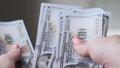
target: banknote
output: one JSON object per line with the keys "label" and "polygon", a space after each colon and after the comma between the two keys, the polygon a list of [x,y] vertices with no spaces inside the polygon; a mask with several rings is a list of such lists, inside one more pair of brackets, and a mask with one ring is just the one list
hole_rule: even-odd
{"label": "banknote", "polygon": [[[72,9],[71,6],[58,5],[54,4],[50,4],[42,3],[42,5],[40,6],[44,6],[44,10],[43,9],[43,7],[41,7],[42,10],[40,14],[41,14],[40,17],[39,23],[38,30],[37,32],[39,32],[37,33],[42,35],[37,35],[36,46],[35,50],[34,59],[35,60],[34,63],[38,63],[37,62],[37,56],[42,54],[39,53],[45,53],[41,51],[45,51],[40,48],[51,49],[52,49],[52,50],[57,48],[53,45],[57,45],[59,41],[58,40],[60,39],[56,39],[54,38],[58,38],[59,34],[59,20],[60,10],[67,9],[67,10],[71,10]],[[47,39],[45,42],[44,39],[47,38]],[[79,8],[81,7],[77,7],[75,8]],[[56,52],[52,53],[55,55],[54,53]],[[35,66],[32,67],[35,68]],[[41,17],[42,15],[42,19]],[[49,36],[49,40],[48,38]],[[54,40],[54,44],[53,42]],[[56,44],[55,42],[56,40]],[[35,65],[37,64],[33,64]],[[52,35],[49,35],[50,34]],[[49,45],[46,45],[47,44]],[[47,46],[44,46],[45,45]]]}
{"label": "banknote", "polygon": [[[67,15],[67,13],[65,13],[66,15],[66,23],[65,27],[68,27],[64,29],[66,30],[65,31],[66,37],[65,36],[66,40],[64,50],[64,59],[63,68],[82,68],[80,67],[85,68],[103,68],[103,66],[99,64],[94,63],[93,61],[89,59],[83,58],[77,55],[74,51],[72,47],[72,41],[71,43],[72,37],[77,37],[83,41],[84,42],[86,42],[92,39],[92,38],[105,36],[107,31],[106,31],[108,27],[109,20],[108,19],[110,15],[110,13],[106,13],[106,12],[100,9],[96,8],[92,8],[91,10],[90,8],[89,11],[85,11],[89,9],[85,9],[79,11],[73,12]],[[94,9],[94,13],[92,13],[93,11]],[[98,9],[99,11],[97,14]],[[104,17],[106,18],[103,18]]]}
{"label": "banknote", "polygon": [[90,40],[96,37],[101,37],[106,35],[109,21],[109,14],[103,10],[99,8],[82,9],[81,7],[75,6],[70,6],[55,4],[43,3],[41,6],[40,18],[39,21],[37,37],[35,49],[33,65],[32,64],[32,68],[103,68],[101,64],[97,64],[90,59],[85,58],[78,56],[76,52],[73,49],[72,45],[72,41],[71,41],[73,37],[77,37],[83,41],[85,43]]}
{"label": "banknote", "polygon": [[2,51],[1,54],[3,54],[9,52],[9,50],[10,50],[12,45],[16,43],[20,46],[22,53],[22,55],[20,61],[19,60],[16,64],[16,68],[23,68],[27,67],[29,63],[33,63],[31,61],[31,59],[33,56],[34,51],[30,40],[25,27],[23,20],[16,20],[14,21],[4,22],[0,22],[0,29],[1,27],[0,32],[0,47],[1,45],[0,49],[2,49],[0,51]]}
{"label": "banknote", "polygon": [[[58,34],[57,35],[58,31],[57,33],[58,29],[59,28],[56,28],[60,26],[56,26],[59,24],[55,21],[58,19],[54,20],[54,17],[55,19],[58,15],[59,17],[59,11],[53,8],[48,8],[47,12],[48,12],[46,15],[45,19],[46,17],[46,19],[43,23],[43,24],[41,28],[43,29],[41,33],[42,37],[41,35],[40,45],[41,49],[40,48],[39,55],[41,55],[37,58],[40,59],[42,59],[43,56],[44,57],[45,55],[45,53],[47,58],[49,56],[49,58],[50,59],[46,60],[47,61],[51,59],[53,59],[53,57],[50,57],[50,54],[52,56],[54,56],[55,50],[53,50],[54,48],[54,44]],[[39,65],[36,65],[38,66],[40,65],[40,63],[39,62],[42,62],[39,60],[38,62],[39,64]],[[49,65],[51,61],[48,63],[48,68],[49,66]],[[40,66],[41,68],[42,67],[43,68],[43,66]],[[43,58],[44,60],[45,58]],[[46,64],[45,62],[44,64]],[[38,68],[39,68],[39,67],[36,67]]]}
{"label": "banknote", "polygon": [[[63,68],[82,68],[80,67],[85,68],[101,68],[101,65],[98,65],[91,60],[89,59],[83,58],[76,54],[76,53],[73,49],[72,45],[72,41],[71,41],[73,37],[77,37],[83,41],[84,42],[86,42],[90,40],[95,37],[99,37],[102,36],[102,32],[101,25],[102,24],[101,19],[101,15],[97,14],[99,15],[95,15],[87,16],[82,14],[82,15],[78,13],[72,13],[74,14],[66,15],[66,19],[65,19],[66,21],[64,34],[65,36],[64,45],[65,43],[64,47],[63,56],[64,54],[63,59]],[[90,23],[89,25],[87,24]]]}

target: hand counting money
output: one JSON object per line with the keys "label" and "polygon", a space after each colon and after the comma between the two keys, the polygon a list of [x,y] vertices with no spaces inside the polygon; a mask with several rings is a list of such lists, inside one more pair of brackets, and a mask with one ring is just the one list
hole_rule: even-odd
{"label": "hand counting money", "polygon": [[[83,9],[82,7],[78,6],[62,5],[58,4],[42,3],[41,6],[39,18],[39,22],[38,26],[36,42],[35,47],[35,53],[34,51],[30,40],[27,33],[23,20],[19,20],[6,22],[0,22],[0,55],[7,53],[10,49],[13,44],[15,43],[19,44],[20,47],[22,51],[22,55],[20,61],[19,60],[16,64],[16,68],[102,68],[104,67],[100,64],[95,63],[95,62],[90,59],[79,56],[73,49],[72,45],[72,41],[71,41],[73,37],[76,37],[80,39],[85,43],[90,40],[96,37],[100,37],[105,36],[107,35],[107,31],[109,22],[110,13],[103,10],[104,9],[97,8],[93,8]],[[34,59],[33,57],[34,55]]]}
{"label": "hand counting money", "polygon": [[20,47],[22,52],[22,56],[19,62],[16,63],[16,68],[23,68],[28,67],[31,62],[32,64],[31,59],[33,57],[33,53],[34,51],[30,40],[27,33],[26,29],[24,25],[24,22],[21,20],[15,20],[17,21],[2,22],[0,22],[0,45],[1,47],[0,48],[1,52],[0,53],[3,54],[8,52],[13,44],[17,43]]}
{"label": "hand counting money", "polygon": [[83,41],[85,43],[93,38],[97,37],[106,36],[107,32],[108,25],[109,21],[110,13],[103,10],[104,9],[96,8],[83,9],[80,7],[76,6],[62,5],[56,4],[42,3],[41,6],[41,10],[39,20],[38,30],[35,50],[34,59],[32,68],[103,68],[102,65],[98,64],[97,64],[90,59],[85,58],[78,56],[75,52],[72,47],[72,43],[71,41],[73,37],[77,37]]}

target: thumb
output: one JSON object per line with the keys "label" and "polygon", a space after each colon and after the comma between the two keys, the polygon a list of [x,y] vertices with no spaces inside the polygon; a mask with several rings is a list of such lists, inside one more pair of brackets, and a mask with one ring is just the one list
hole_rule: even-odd
{"label": "thumb", "polygon": [[72,39],[74,51],[75,50],[78,54],[79,55],[86,58],[90,58],[89,51],[87,50],[89,50],[87,45],[84,44],[81,40],[77,38],[74,38]]}
{"label": "thumb", "polygon": [[10,60],[14,61],[15,62],[20,59],[21,54],[21,50],[18,44],[14,44],[11,49],[7,54],[4,54],[4,56]]}

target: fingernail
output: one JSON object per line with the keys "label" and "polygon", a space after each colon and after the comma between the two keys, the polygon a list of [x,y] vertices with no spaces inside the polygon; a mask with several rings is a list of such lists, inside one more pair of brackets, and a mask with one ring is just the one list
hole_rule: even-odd
{"label": "fingernail", "polygon": [[15,44],[11,47],[17,49],[19,48],[19,45],[17,44]]}
{"label": "fingernail", "polygon": [[77,38],[73,38],[72,41],[74,45],[78,45],[84,43],[79,39]]}

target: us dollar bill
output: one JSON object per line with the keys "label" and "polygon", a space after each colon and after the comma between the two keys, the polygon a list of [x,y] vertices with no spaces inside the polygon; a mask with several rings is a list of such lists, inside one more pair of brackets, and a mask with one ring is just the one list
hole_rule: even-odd
{"label": "us dollar bill", "polygon": [[[59,49],[55,46],[58,45],[59,41],[59,30],[60,32],[59,26],[60,28],[59,23],[60,25],[59,20],[60,10],[66,9],[71,10],[70,5],[69,7],[67,6],[62,5],[50,4],[42,3],[41,7],[41,11],[40,15],[41,14],[40,16],[42,16],[42,18],[40,17],[38,29],[38,33],[36,42],[36,46],[35,50],[34,59],[35,60],[34,63],[33,68],[36,68],[36,66],[43,67],[39,65],[42,65],[38,62],[41,62],[40,57],[42,57],[42,55],[46,54],[47,56],[47,53],[51,54],[51,56],[55,56],[53,58],[49,58],[51,59],[55,58],[53,59],[57,62],[57,59],[55,57],[56,57],[56,50],[57,50]],[[44,65],[44,67],[49,68],[49,63],[47,67],[47,64],[46,66]],[[53,60],[52,62],[48,62],[50,63],[54,63]],[[60,62],[56,64],[57,66]],[[43,5],[44,7],[44,8],[42,7]],[[41,13],[45,12],[44,13],[44,14]],[[79,8],[81,7],[76,7]],[[46,63],[44,62],[45,65]],[[40,34],[42,35],[39,35]],[[57,57],[58,59],[58,56]]]}
{"label": "us dollar bill", "polygon": [[[66,44],[64,48],[64,57],[63,61],[64,59],[63,67],[66,68],[82,68],[80,67],[85,68],[103,68],[103,66],[99,64],[97,64],[90,59],[84,58],[79,56],[75,53],[73,49],[71,39],[72,41],[72,37],[77,37],[83,41],[84,42],[86,42],[92,39],[93,38],[102,36],[106,36],[106,31],[107,33],[106,29],[107,30],[109,21],[108,19],[110,15],[110,13],[107,13],[106,12],[102,10],[97,8],[93,8],[95,9],[89,9],[89,12],[88,11],[84,11],[84,10],[77,12],[79,11],[73,12],[67,15],[67,13],[64,14],[66,14],[66,18],[65,21],[66,19],[65,32],[66,40],[65,44]],[[99,11],[98,13],[91,13],[90,11],[94,11],[92,10],[96,11],[100,10]],[[105,14],[105,12],[106,13],[106,17]],[[87,10],[88,10],[88,9],[84,9]],[[103,18],[104,17],[106,18]]]}
{"label": "us dollar bill", "polygon": [[11,50],[12,45],[16,43],[20,46],[22,53],[22,55],[20,61],[19,60],[16,64],[16,68],[25,68],[29,66],[28,64],[32,63],[31,58],[32,60],[34,51],[30,40],[25,27],[23,20],[14,20],[16,21],[1,22],[0,23],[0,29],[1,27],[0,32],[0,45],[1,47],[0,48],[1,54],[5,54],[5,53],[9,52],[10,48]]}
{"label": "us dollar bill", "polygon": [[[73,50],[72,43],[71,41],[73,37],[77,37],[83,41],[85,43],[93,38],[97,37],[104,36],[106,35],[109,21],[109,14],[103,10],[98,8],[84,9],[79,8],[75,6],[70,7],[70,6],[61,5],[53,4],[43,3],[41,7],[40,17],[39,21],[37,37],[35,50],[34,59],[33,65],[32,68],[103,68],[103,66],[99,64],[97,64],[90,59],[85,58],[78,56],[76,52]],[[43,7],[44,5],[44,9]],[[104,28],[103,26],[104,24]],[[104,17],[106,18],[103,18]]]}
{"label": "us dollar bill", "polygon": [[[65,29],[64,33],[65,35],[66,40],[65,38],[64,42],[64,49],[63,53],[64,51],[63,56],[64,54],[63,59],[64,57],[63,62],[63,68],[82,68],[80,67],[85,68],[101,68],[101,65],[99,65],[95,63],[90,59],[85,58],[81,57],[78,55],[76,53],[73,49],[72,45],[72,41],[71,41],[73,37],[77,37],[83,41],[84,42],[86,42],[92,39],[92,38],[102,36],[102,30],[101,28],[102,24],[101,19],[102,19],[100,14],[88,16],[86,16],[82,14],[82,15],[78,13],[72,13],[74,14],[66,15],[65,21],[66,19]],[[89,25],[87,24],[90,23]]]}

